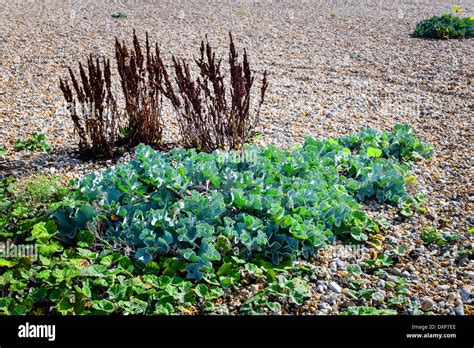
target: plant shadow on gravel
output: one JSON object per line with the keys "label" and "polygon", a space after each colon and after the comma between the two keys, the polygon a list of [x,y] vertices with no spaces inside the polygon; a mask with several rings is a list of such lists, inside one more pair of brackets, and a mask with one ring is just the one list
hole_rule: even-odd
{"label": "plant shadow on gravel", "polygon": [[0,177],[12,176],[15,171],[15,177],[20,178],[38,170],[38,168],[44,168],[49,166],[58,168],[66,165],[73,169],[80,166],[82,162],[77,155],[77,153],[68,148],[54,148],[47,153],[32,153],[31,157],[27,158],[18,156],[18,158],[14,158],[10,156],[5,159],[0,159],[0,170],[1,174]]}

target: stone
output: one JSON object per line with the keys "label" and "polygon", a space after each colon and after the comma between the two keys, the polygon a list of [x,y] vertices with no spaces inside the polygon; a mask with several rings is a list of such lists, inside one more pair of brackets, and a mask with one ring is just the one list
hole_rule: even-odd
{"label": "stone", "polygon": [[454,308],[454,311],[455,315],[459,315],[460,316],[464,315],[464,307],[462,306],[458,306]]}
{"label": "stone", "polygon": [[407,271],[405,271],[401,273],[401,277],[405,278],[409,278],[410,277],[410,273]]}
{"label": "stone", "polygon": [[401,270],[397,268],[393,268],[392,271],[393,274],[397,276],[400,276],[401,274]]}
{"label": "stone", "polygon": [[433,300],[429,298],[425,298],[421,303],[421,309],[425,312],[429,311],[433,308],[434,304]]}
{"label": "stone", "polygon": [[445,291],[449,289],[450,287],[450,285],[438,285],[437,288],[438,291]]}
{"label": "stone", "polygon": [[469,288],[463,287],[460,293],[461,298],[463,302],[468,302],[471,296],[471,292]]}
{"label": "stone", "polygon": [[455,293],[450,293],[448,296],[448,300],[446,300],[450,303],[454,303],[456,302],[457,294]]}
{"label": "stone", "polygon": [[338,260],[336,261],[337,267],[337,268],[341,270],[345,269],[346,265],[344,261]]}
{"label": "stone", "polygon": [[322,310],[330,307],[330,305],[328,303],[324,302],[318,304],[318,309]]}
{"label": "stone", "polygon": [[333,281],[334,282],[330,282],[328,287],[329,287],[330,290],[337,293],[341,293],[342,289],[337,283]]}

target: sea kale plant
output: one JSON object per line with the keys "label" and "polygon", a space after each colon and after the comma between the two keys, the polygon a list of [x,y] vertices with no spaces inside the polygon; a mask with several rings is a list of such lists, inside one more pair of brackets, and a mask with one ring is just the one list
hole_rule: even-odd
{"label": "sea kale plant", "polygon": [[[421,21],[417,24],[413,34],[417,37],[422,37],[440,39],[462,39],[474,37],[474,17],[471,16],[462,18],[455,14],[448,13],[444,13],[439,16],[433,16],[432,18]],[[458,6],[455,5],[451,7],[455,13],[461,13],[462,9]]]}
{"label": "sea kale plant", "polygon": [[187,148],[195,148],[207,152],[211,152],[217,149],[229,150],[241,148],[248,140],[259,121],[260,108],[264,100],[268,84],[266,70],[263,74],[260,91],[260,100],[255,111],[251,112],[251,98],[254,79],[246,50],[240,63],[231,33],[229,33],[230,40],[228,61],[230,74],[229,85],[226,86],[225,76],[221,66],[222,58],[217,58],[209,43],[201,42],[200,55],[195,61],[198,70],[197,77],[193,77],[192,69],[184,59],[173,58],[177,91],[170,80],[165,80],[165,92],[178,114],[178,121],[183,145]]}
{"label": "sea kale plant", "polygon": [[432,155],[432,148],[415,137],[409,126],[396,126],[394,130],[381,132],[366,130],[344,138],[321,140],[307,138],[303,145],[291,150],[245,145],[242,152],[198,152],[194,149],[176,148],[167,153],[155,151],[150,146],[138,145],[135,160],[107,169],[101,174],[88,174],[76,183],[77,193],[76,204],[59,208],[54,215],[60,232],[59,236],[65,245],[77,243],[77,235],[87,228],[104,240],[113,241],[121,240],[133,250],[136,259],[146,264],[162,256],[173,256],[184,262],[188,278],[200,279],[225,257],[235,255],[248,260],[263,258],[275,264],[313,256],[318,249],[337,238],[352,242],[366,241],[379,231],[378,225],[363,211],[361,203],[373,199],[391,204],[407,211],[415,209],[418,201],[407,192],[406,179],[411,161]]}

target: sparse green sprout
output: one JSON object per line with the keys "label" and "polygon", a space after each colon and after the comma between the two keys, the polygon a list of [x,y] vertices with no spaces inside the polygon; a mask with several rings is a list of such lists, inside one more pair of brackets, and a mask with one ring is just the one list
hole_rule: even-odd
{"label": "sparse green sprout", "polygon": [[362,272],[362,270],[360,266],[356,264],[351,264],[347,267],[346,271],[350,274],[356,275],[360,275]]}
{"label": "sparse green sprout", "polygon": [[374,254],[371,258],[364,260],[364,262],[368,267],[372,268],[387,267],[392,266],[394,262],[393,261],[389,256],[382,253],[383,254]]}
{"label": "sparse green sprout", "polygon": [[346,311],[340,313],[340,315],[395,315],[398,313],[394,310],[388,309],[379,309],[374,307],[362,306],[350,306],[352,307],[348,307]]}
{"label": "sparse green sprout", "polygon": [[457,234],[441,232],[437,231],[434,227],[431,226],[424,229],[421,233],[420,237],[426,246],[427,245],[435,244],[442,247],[459,239],[459,235]]}
{"label": "sparse green sprout", "polygon": [[113,17],[111,18],[118,19],[126,19],[128,17],[127,14],[122,12],[117,12],[119,13],[115,13],[111,15]]}
{"label": "sparse green sprout", "polygon": [[49,152],[52,148],[46,141],[46,137],[44,133],[34,133],[31,137],[26,140],[17,140],[14,146],[19,151],[25,149],[31,150],[34,151],[40,151]]}
{"label": "sparse green sprout", "polygon": [[27,199],[33,202],[44,202],[50,200],[53,196],[57,194],[61,186],[61,182],[59,178],[55,176],[49,175],[39,175],[31,181],[25,186],[25,192],[24,194]]}
{"label": "sparse green sprout", "polygon": [[393,248],[392,253],[396,256],[401,257],[405,254],[406,250],[406,248],[404,247],[399,247],[394,249]]}
{"label": "sparse green sprout", "polygon": [[8,155],[8,152],[5,146],[4,145],[0,145],[0,157],[4,157]]}

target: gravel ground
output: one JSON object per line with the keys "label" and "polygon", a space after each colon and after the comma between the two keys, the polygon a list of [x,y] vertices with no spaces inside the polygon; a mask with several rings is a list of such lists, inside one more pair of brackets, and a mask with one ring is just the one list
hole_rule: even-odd
{"label": "gravel ground", "polygon": [[[410,123],[420,138],[432,142],[436,151],[434,158],[419,163],[413,171],[419,182],[417,190],[427,195],[427,214],[402,220],[391,207],[368,208],[388,218],[390,225],[383,242],[383,249],[404,246],[407,252],[386,277],[405,277],[409,295],[418,298],[425,310],[440,314],[474,314],[472,298],[473,260],[460,257],[460,250],[472,247],[472,233],[465,232],[474,225],[473,213],[474,193],[472,188],[474,155],[472,147],[474,53],[472,40],[433,41],[411,38],[410,34],[417,22],[449,9],[451,3],[440,1],[259,1],[211,1],[16,1],[0,1],[0,121],[0,143],[10,149],[17,139],[27,137],[37,131],[45,132],[54,150],[48,154],[12,151],[0,161],[0,172],[19,176],[48,171],[70,178],[100,167],[74,159],[74,140],[71,121],[63,111],[58,79],[66,74],[66,67],[84,59],[90,53],[113,57],[113,37],[130,40],[133,27],[143,36],[147,30],[153,40],[157,40],[169,63],[171,53],[185,57],[195,56],[200,41],[206,34],[220,53],[225,54],[228,41],[227,32],[232,30],[238,48],[247,47],[253,67],[258,74],[268,69],[270,82],[267,101],[262,111],[262,142],[288,147],[307,136],[322,137],[342,135],[367,127],[386,129],[397,123]],[[346,259],[329,247],[314,260],[319,272],[319,283],[314,284],[314,298],[298,312],[325,314],[337,313],[339,309],[358,303],[347,296],[347,278],[343,273],[344,264],[364,260],[364,249]],[[444,232],[460,233],[461,239],[447,248],[425,248],[419,239],[420,233],[426,226],[433,226]],[[361,274],[365,287],[382,288],[384,280],[379,276]],[[458,1],[467,16],[474,13],[474,1]],[[176,135],[172,113],[167,111],[171,126],[166,138],[173,139]],[[112,19],[111,13],[126,12],[128,19]]]}

